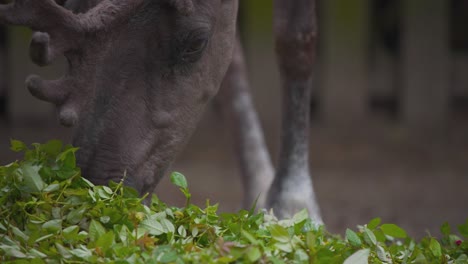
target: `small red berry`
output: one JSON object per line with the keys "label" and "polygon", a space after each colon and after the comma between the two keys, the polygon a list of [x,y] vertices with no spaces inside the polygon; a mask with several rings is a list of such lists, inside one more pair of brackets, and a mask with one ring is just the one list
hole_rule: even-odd
{"label": "small red berry", "polygon": [[462,244],[462,240],[459,240],[455,241],[456,245],[459,246]]}

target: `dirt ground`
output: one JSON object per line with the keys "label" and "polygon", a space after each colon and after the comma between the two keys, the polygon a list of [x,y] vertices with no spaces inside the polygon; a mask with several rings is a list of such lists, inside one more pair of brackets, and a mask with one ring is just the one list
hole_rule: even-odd
{"label": "dirt ground", "polygon": [[[397,224],[408,230],[411,235],[422,236],[428,229],[433,234],[438,234],[438,228],[445,220],[454,225],[462,223],[468,219],[468,136],[468,125],[451,124],[449,129],[432,133],[424,132],[424,136],[411,136],[407,130],[390,122],[374,124],[366,124],[364,128],[344,133],[317,124],[311,128],[311,165],[313,178],[324,218],[329,230],[334,233],[344,233],[345,228],[367,223],[372,217],[381,217],[383,221]],[[235,159],[232,154],[230,138],[222,128],[215,115],[208,113],[191,142],[173,167],[174,170],[184,173],[188,179],[195,203],[202,205],[208,199],[213,203],[220,203],[220,211],[234,211],[239,209],[242,195],[242,189]],[[69,141],[70,131],[57,125],[54,120],[42,121],[23,121],[13,124],[0,123],[0,163],[5,164],[17,158],[8,148],[10,138],[20,139],[28,143],[41,142],[55,138]],[[155,191],[161,198],[171,204],[182,204],[183,197],[176,188],[171,186],[167,176]],[[277,153],[278,128],[265,128],[271,152]]]}

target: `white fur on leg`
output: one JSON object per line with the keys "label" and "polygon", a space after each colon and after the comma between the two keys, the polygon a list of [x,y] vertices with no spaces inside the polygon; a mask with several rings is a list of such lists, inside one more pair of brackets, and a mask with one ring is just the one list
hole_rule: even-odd
{"label": "white fur on leg", "polygon": [[280,219],[290,218],[303,209],[307,209],[312,220],[320,225],[324,223],[323,222],[318,204],[316,198],[316,196],[313,190],[312,182],[308,173],[301,172],[291,177],[286,177],[290,180],[285,181],[282,187],[280,187],[280,191],[275,194],[275,198],[270,205],[275,215]]}

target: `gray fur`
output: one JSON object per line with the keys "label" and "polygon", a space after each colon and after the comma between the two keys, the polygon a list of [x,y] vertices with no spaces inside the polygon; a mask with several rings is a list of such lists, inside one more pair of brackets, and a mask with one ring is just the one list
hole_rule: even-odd
{"label": "gray fur", "polygon": [[274,24],[276,47],[283,89],[283,112],[280,156],[274,181],[269,191],[267,202],[267,208],[272,208],[277,216],[282,218],[291,216],[302,208],[307,208],[312,219],[319,223],[323,222],[317,202],[310,175],[308,163],[308,145],[310,113],[310,100],[312,85],[312,74],[316,55],[317,35],[316,8],[314,0],[297,0],[293,1],[281,0],[276,0],[274,5],[275,19]]}
{"label": "gray fur", "polygon": [[[126,184],[136,188],[141,193],[152,192],[192,133],[205,107],[218,91],[234,53],[238,0],[16,0],[9,4],[0,4],[0,23],[27,26],[34,30],[30,50],[31,59],[40,66],[50,64],[56,57],[64,55],[70,66],[65,75],[57,80],[44,80],[34,75],[28,77],[26,84],[31,93],[38,98],[56,104],[61,124],[74,127],[74,144],[80,148],[77,158],[84,176],[98,184],[107,184],[110,180],[119,182],[126,172]],[[317,222],[322,222],[312,185],[308,164],[308,137],[310,89],[317,40],[315,14],[315,0],[275,0],[275,29],[277,53],[283,85],[284,110],[280,157],[275,177],[263,136],[248,88],[244,58],[239,44],[219,98],[236,136],[246,190],[246,206],[260,194],[260,204],[274,209],[280,218],[289,216],[305,207]]]}
{"label": "gray fur", "polygon": [[127,173],[127,183],[142,193],[152,192],[159,181],[189,138],[206,105],[217,92],[230,62],[234,45],[237,4],[236,0],[167,0],[163,1],[145,0],[79,0],[67,1],[64,6],[71,9],[73,13],[56,4],[53,0],[16,0],[13,4],[0,5],[0,23],[27,25],[35,30],[31,46],[31,54],[34,61],[41,65],[50,64],[57,56],[65,55],[69,63],[69,70],[61,79],[52,81],[43,80],[37,76],[30,76],[26,83],[33,96],[57,104],[60,121],[65,125],[74,126],[74,144],[80,147],[77,158],[84,176],[99,184],[106,184],[111,180],[118,182]]}

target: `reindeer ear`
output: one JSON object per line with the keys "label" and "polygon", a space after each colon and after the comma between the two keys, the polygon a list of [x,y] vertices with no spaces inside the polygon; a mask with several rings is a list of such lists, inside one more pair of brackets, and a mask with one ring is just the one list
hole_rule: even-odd
{"label": "reindeer ear", "polygon": [[192,0],[166,0],[169,4],[176,8],[179,12],[185,15],[188,15],[193,12],[194,7],[193,2]]}

